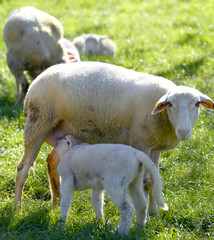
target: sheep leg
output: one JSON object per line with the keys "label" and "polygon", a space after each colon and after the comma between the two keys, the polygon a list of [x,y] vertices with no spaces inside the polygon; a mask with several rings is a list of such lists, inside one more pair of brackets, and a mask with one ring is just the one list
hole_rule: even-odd
{"label": "sheep leg", "polygon": [[57,171],[57,167],[60,161],[60,159],[58,153],[53,149],[49,155],[46,160],[47,162],[48,168],[48,172],[50,184],[51,189],[52,197],[53,206],[55,206],[59,204],[60,200],[60,179],[59,175]]}
{"label": "sheep leg", "polygon": [[74,176],[72,174],[68,174],[64,177],[62,177],[61,186],[61,194],[60,209],[60,219],[64,222],[66,221],[67,217],[71,202],[73,196],[74,186]]}
{"label": "sheep leg", "polygon": [[21,201],[22,193],[25,182],[28,176],[28,173],[35,160],[42,145],[47,137],[49,132],[52,127],[50,126],[56,126],[56,122],[53,122],[53,118],[51,114],[44,115],[45,111],[37,106],[36,103],[29,103],[27,113],[27,118],[24,131],[24,153],[17,167],[16,185],[15,189],[14,209]]}
{"label": "sheep leg", "polygon": [[109,196],[113,203],[118,207],[121,214],[120,224],[119,227],[118,232],[124,234],[128,234],[128,232],[132,223],[134,215],[135,209],[133,204],[130,198],[129,197],[126,189],[120,186],[122,185],[118,184],[115,184],[115,182],[109,182],[109,184],[104,184],[106,185],[105,188],[106,192]]}
{"label": "sheep leg", "polygon": [[19,80],[16,78],[15,77],[16,83],[16,97],[18,97],[20,92],[20,87]]}
{"label": "sheep leg", "polygon": [[[19,104],[20,103],[21,103],[25,96],[28,88],[29,87],[29,83],[27,81],[23,72],[12,72],[15,77],[16,81],[16,94],[18,98],[16,101],[15,105]],[[21,83],[21,92],[19,95],[19,86]]]}
{"label": "sheep leg", "polygon": [[143,185],[143,173],[141,172],[140,171],[138,175],[129,187],[129,191],[131,196],[132,197],[136,212],[136,225],[142,227],[144,230],[146,221],[147,215],[147,207],[148,203],[144,193],[142,183]]}
{"label": "sheep leg", "polygon": [[[49,155],[48,156],[46,160],[48,167],[48,172],[51,190],[52,196],[52,201],[54,206],[58,205],[60,198],[60,179],[59,175],[57,171],[57,167],[60,160],[58,153],[53,149]],[[65,136],[70,133],[70,134],[74,132],[74,130],[67,121],[62,121],[59,125],[51,130],[45,142],[52,146],[54,146],[56,144],[57,140]]]}
{"label": "sheep leg", "polygon": [[22,193],[25,182],[28,176],[28,173],[30,169],[33,165],[34,161],[35,160],[37,156],[41,146],[45,139],[45,137],[39,137],[41,138],[36,141],[38,142],[25,142],[25,146],[24,153],[20,161],[17,166],[17,172],[15,189],[15,193],[14,204],[13,208],[15,209],[15,208],[19,203],[21,204]]}
{"label": "sheep leg", "polygon": [[96,189],[92,189],[91,202],[92,205],[94,209],[96,214],[96,217],[99,221],[102,218],[103,214],[103,204],[104,194],[104,190]]}
{"label": "sheep leg", "polygon": [[[153,198],[152,193],[152,184],[150,180],[149,195],[149,207],[148,205],[149,210],[149,214],[152,216],[158,216],[158,208],[156,203]],[[152,151],[150,155],[150,156],[152,160],[155,164],[157,167],[158,168],[159,168],[159,164],[160,152],[156,151]]]}

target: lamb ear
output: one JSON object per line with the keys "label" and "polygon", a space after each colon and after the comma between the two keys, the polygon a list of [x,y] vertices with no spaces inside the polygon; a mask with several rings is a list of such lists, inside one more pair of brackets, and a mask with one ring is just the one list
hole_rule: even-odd
{"label": "lamb ear", "polygon": [[68,141],[67,140],[67,144],[69,147],[71,143]]}
{"label": "lamb ear", "polygon": [[151,114],[154,115],[161,112],[165,109],[168,104],[168,93],[166,94],[159,99],[157,103],[156,101],[153,111],[152,110]]}
{"label": "lamb ear", "polygon": [[214,110],[214,101],[206,95],[205,94],[201,94],[200,97],[200,103],[206,108],[212,110]]}

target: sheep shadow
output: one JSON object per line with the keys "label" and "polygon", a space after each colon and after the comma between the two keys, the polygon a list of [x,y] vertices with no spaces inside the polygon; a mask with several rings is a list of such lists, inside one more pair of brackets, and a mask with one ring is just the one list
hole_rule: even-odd
{"label": "sheep shadow", "polygon": [[198,73],[200,67],[204,64],[205,60],[205,57],[203,57],[198,59],[194,61],[192,61],[187,63],[183,62],[173,66],[169,69],[167,69],[163,71],[159,71],[154,73],[155,75],[160,76],[167,77],[171,75],[173,72],[173,74],[177,72],[178,73],[184,72],[185,76],[192,77]]}
{"label": "sheep shadow", "polygon": [[140,239],[146,239],[146,233],[141,230],[137,228],[130,229],[129,234],[125,236],[118,233],[114,226],[106,220],[107,221],[98,221],[95,219],[89,220],[91,221],[87,223],[83,222],[68,223],[67,228],[63,229],[60,224],[59,217],[54,217],[54,221],[52,218],[51,208],[43,206],[37,208],[33,207],[28,211],[21,212],[18,209],[16,213],[12,211],[12,204],[8,203],[4,208],[0,210],[0,214],[3,218],[0,222],[0,238],[5,237],[2,239],[10,239],[9,236],[17,237],[15,239],[21,239],[25,238],[32,239],[93,239],[110,239],[114,240],[119,239],[123,240]]}
{"label": "sheep shadow", "polygon": [[17,105],[15,107],[15,103],[16,99],[15,99],[11,96],[12,90],[10,86],[6,83],[6,81],[5,76],[4,78],[2,74],[0,74],[0,119],[5,119],[3,118],[12,119],[18,119],[22,113],[23,106],[21,105],[23,104]]}
{"label": "sheep shadow", "polygon": [[200,42],[201,45],[203,45],[205,41],[204,41],[202,36],[201,36],[197,33],[185,33],[177,42],[177,44],[181,46],[184,45],[191,45],[195,43],[196,42]]}

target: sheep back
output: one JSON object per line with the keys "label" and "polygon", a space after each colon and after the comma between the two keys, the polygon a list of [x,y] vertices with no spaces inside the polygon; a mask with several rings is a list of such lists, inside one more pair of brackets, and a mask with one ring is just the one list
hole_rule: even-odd
{"label": "sheep back", "polygon": [[[133,142],[141,141],[147,146],[155,143],[157,137],[156,130],[159,134],[166,135],[171,130],[169,121],[164,113],[157,116],[150,115],[156,101],[170,89],[175,86],[172,82],[164,78],[142,73],[105,63],[93,62],[76,62],[78,63],[54,65],[41,74],[31,85],[28,91],[25,102],[25,112],[27,113],[29,104],[32,102],[42,111],[42,115],[51,114],[58,122],[64,120],[69,122],[76,132],[71,134],[75,135],[83,141],[90,143],[99,142],[121,142],[121,136],[127,131],[129,131],[128,137]],[[164,134],[158,127],[157,121],[163,122],[163,127]],[[166,138],[161,144],[167,144],[164,142],[170,140]],[[172,132],[169,138],[175,138]],[[176,144],[178,143],[176,137]]]}

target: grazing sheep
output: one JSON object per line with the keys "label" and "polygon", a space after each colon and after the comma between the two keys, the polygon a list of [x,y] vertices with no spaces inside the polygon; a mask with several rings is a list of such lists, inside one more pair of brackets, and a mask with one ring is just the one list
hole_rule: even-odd
{"label": "grazing sheep", "polygon": [[[17,167],[16,188],[14,206],[21,202],[22,190],[30,168],[33,164],[42,145],[47,137],[49,144],[54,145],[57,137],[68,134],[71,134],[88,143],[120,143],[127,144],[146,153],[154,162],[158,167],[160,151],[171,149],[177,146],[180,141],[189,139],[191,135],[194,124],[198,117],[200,103],[208,109],[214,109],[214,101],[204,94],[197,90],[189,87],[179,86],[164,78],[142,73],[105,63],[97,62],[76,62],[71,64],[62,64],[51,67],[37,77],[28,90],[24,104],[24,113],[27,117],[24,132],[24,153]],[[149,212],[155,214],[159,213],[150,193],[149,206]],[[149,186],[149,177],[145,178],[145,188]],[[52,161],[54,152],[48,160],[48,163]],[[55,188],[52,193],[55,194]],[[51,172],[55,169],[50,169]]]}
{"label": "grazing sheep", "polygon": [[[62,26],[58,20],[52,16],[33,7],[24,7],[13,11],[9,14],[4,27],[4,40],[8,49],[7,54],[7,62],[10,70],[16,80],[16,94],[18,98],[16,104],[20,103],[25,96],[29,85],[24,75],[24,71],[28,72],[32,79],[36,77],[43,71],[50,66],[58,63],[69,62],[69,57],[62,42],[63,30]],[[20,84],[22,89],[20,94]]]}
{"label": "grazing sheep", "polygon": [[[135,208],[136,212],[136,224],[144,228],[145,226],[147,214],[147,202],[143,190],[143,173],[145,166],[151,175],[153,183],[152,190],[152,194],[155,202],[165,210],[168,210],[168,206],[163,201],[161,197],[162,188],[161,179],[158,169],[149,157],[144,153],[129,146],[118,144],[99,144],[91,145],[82,143],[79,143],[79,140],[70,135],[68,135],[58,141],[54,148],[58,153],[61,160],[57,168],[58,172],[61,177],[61,190],[60,217],[62,221],[66,221],[71,201],[73,195],[73,191],[92,188],[92,195],[91,199],[98,221],[103,217],[103,196],[104,190],[109,196],[113,203],[119,208],[121,215],[121,219],[119,227],[119,233],[127,234],[132,223]],[[133,200],[133,204],[130,199],[128,192],[130,193]]]}
{"label": "grazing sheep", "polygon": [[116,53],[116,46],[113,42],[113,41],[108,38],[108,37],[95,34],[83,34],[80,36],[76,37],[73,41],[74,44],[78,49],[80,53],[80,54],[88,56],[97,55],[109,55],[114,56]]}

